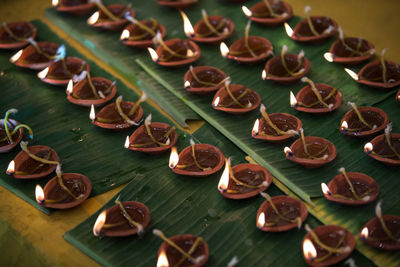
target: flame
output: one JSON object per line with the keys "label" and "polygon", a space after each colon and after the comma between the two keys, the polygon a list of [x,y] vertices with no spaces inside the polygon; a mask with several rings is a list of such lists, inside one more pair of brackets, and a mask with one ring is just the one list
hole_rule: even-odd
{"label": "flame", "polygon": [[47,75],[49,70],[49,67],[46,67],[46,68],[39,72],[37,75],[40,79],[42,79],[46,78]]}
{"label": "flame", "polygon": [[369,232],[368,228],[366,227],[364,227],[361,232],[360,234],[361,238],[366,239],[368,238]]}
{"label": "flame", "polygon": [[218,190],[222,193],[228,189],[230,175],[229,173],[230,165],[230,161],[229,159],[225,159],[225,167],[218,184]]}
{"label": "flame", "polygon": [[252,132],[253,135],[257,135],[259,131],[259,119],[256,119],[256,120],[253,127]]}
{"label": "flame", "polygon": [[59,2],[59,0],[52,0],[52,6],[54,7],[58,6]]}
{"label": "flame", "polygon": [[153,61],[156,62],[157,62],[159,58],[157,53],[153,48],[149,47],[148,46],[148,50]]}
{"label": "flame", "polygon": [[340,128],[341,131],[344,131],[348,129],[348,125],[347,121],[343,121]]}
{"label": "flame", "polygon": [[126,29],[124,29],[120,37],[120,41],[121,40],[129,39],[130,35],[130,31]]}
{"label": "flame", "polygon": [[324,58],[329,62],[333,62],[334,60],[334,55],[332,53],[328,52],[327,52],[325,53],[324,54]]}
{"label": "flame", "polygon": [[364,151],[367,153],[371,153],[373,151],[373,147],[372,143],[368,142],[369,143],[366,143],[364,147]]}
{"label": "flame", "polygon": [[290,148],[286,146],[284,149],[284,153],[287,155],[288,154],[292,154],[293,153],[291,149]]}
{"label": "flame", "polygon": [[267,74],[265,68],[262,72],[262,76],[261,74],[263,80],[266,80],[267,78]]}
{"label": "flame", "polygon": [[331,193],[330,189],[329,188],[325,183],[321,183],[321,188],[324,195],[330,195]]}
{"label": "flame", "polygon": [[285,22],[284,25],[286,32],[289,37],[293,37],[294,36],[294,32],[288,23]]}
{"label": "flame", "polygon": [[317,254],[317,252],[311,240],[307,239],[305,239],[303,243],[303,253],[306,260],[312,260],[316,258]]}
{"label": "flame", "polygon": [[220,45],[220,50],[222,57],[226,58],[227,57],[229,53],[229,49],[227,45],[223,42],[221,42]]}
{"label": "flame", "polygon": [[177,148],[176,147],[172,147],[171,150],[169,162],[169,167],[172,169],[176,167],[179,161],[179,156],[177,152]]}
{"label": "flame", "polygon": [[297,104],[297,100],[292,91],[290,91],[290,105],[291,107],[295,107]]}
{"label": "flame", "polygon": [[35,192],[35,196],[37,203],[41,204],[45,201],[44,192],[41,186],[40,185],[36,185]]}
{"label": "flame", "polygon": [[124,148],[128,149],[130,145],[129,135],[128,137],[127,135],[126,140],[124,146]]}
{"label": "flame", "polygon": [[257,220],[257,227],[259,228],[263,228],[265,225],[265,213],[263,212],[261,212]]}
{"label": "flame", "polygon": [[347,68],[344,68],[345,71],[349,74],[351,78],[357,81],[358,79],[359,81],[359,77],[358,74],[351,70]]}
{"label": "flame", "polygon": [[191,85],[189,81],[187,81],[189,80],[185,81],[184,86],[186,88],[190,88]]}
{"label": "flame", "polygon": [[96,221],[93,227],[93,233],[95,236],[99,236],[104,225],[106,220],[106,214],[107,214],[106,210],[105,210],[101,212],[96,220]]}
{"label": "flame", "polygon": [[166,254],[164,250],[163,249],[159,255],[157,262],[157,267],[169,267],[168,259],[167,258]]}
{"label": "flame", "polygon": [[14,160],[10,161],[10,162],[6,171],[6,174],[9,175],[13,174],[15,170],[15,161]]}
{"label": "flame", "polygon": [[92,103],[89,117],[92,121],[94,120],[96,116],[94,106]]}
{"label": "flame", "polygon": [[182,17],[184,24],[184,31],[187,37],[192,37],[194,34],[194,30],[190,21],[186,15],[183,11],[180,11],[180,13]]}
{"label": "flame", "polygon": [[91,25],[95,24],[98,20],[100,15],[100,12],[98,11],[96,11],[92,16],[88,18],[87,23],[87,24]]}
{"label": "flame", "polygon": [[11,57],[9,61],[12,63],[14,63],[19,59],[23,52],[23,49],[20,50],[15,54]]}
{"label": "flame", "polygon": [[244,14],[248,17],[251,17],[252,16],[252,12],[245,6],[242,6],[242,10]]}
{"label": "flame", "polygon": [[188,49],[187,52],[186,56],[188,57],[192,57],[196,54],[190,49]]}
{"label": "flame", "polygon": [[73,90],[73,80],[71,79],[68,83],[67,89],[66,90],[67,94],[72,94]]}
{"label": "flame", "polygon": [[218,107],[219,101],[220,103],[220,97],[218,96],[213,103],[214,107]]}

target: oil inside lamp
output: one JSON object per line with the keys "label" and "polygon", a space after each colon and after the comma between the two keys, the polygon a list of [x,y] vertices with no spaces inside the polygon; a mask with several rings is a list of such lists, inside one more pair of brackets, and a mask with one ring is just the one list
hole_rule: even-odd
{"label": "oil inside lamp", "polygon": [[256,120],[253,127],[252,132],[253,135],[257,135],[259,131],[259,119],[256,119]]}
{"label": "oil inside lamp", "polygon": [[324,195],[331,195],[331,192],[329,188],[325,183],[321,183],[321,188]]}
{"label": "oil inside lamp", "polygon": [[295,108],[297,105],[297,100],[292,91],[290,91],[290,106]]}
{"label": "oil inside lamp", "polygon": [[93,233],[95,236],[99,236],[104,225],[106,220],[106,214],[107,214],[106,210],[105,210],[101,212],[96,220],[96,221],[93,227]]}
{"label": "oil inside lamp", "polygon": [[11,57],[9,61],[12,63],[14,63],[19,59],[23,52],[23,49],[20,50],[15,54]]}
{"label": "oil inside lamp", "polygon": [[155,266],[160,267],[169,267],[168,259],[167,258],[166,254],[164,250],[162,250],[159,256],[157,261],[157,265]]}
{"label": "oil inside lamp", "polygon": [[130,144],[129,136],[127,136],[125,141],[124,148],[127,148],[125,149],[129,148]]}
{"label": "oil inside lamp", "polygon": [[345,121],[343,121],[340,128],[340,131],[346,131],[348,128],[348,123]]}
{"label": "oil inside lamp", "polygon": [[15,171],[15,161],[14,160],[10,161],[10,162],[6,171],[7,176],[8,175],[12,175]]}
{"label": "oil inside lamp", "polygon": [[41,186],[40,185],[36,185],[35,192],[35,196],[37,203],[41,204],[45,201],[44,192]]}
{"label": "oil inside lamp", "polygon": [[361,232],[361,234],[360,232],[361,238],[366,239],[368,239],[369,233],[369,231],[367,227],[364,227]]}
{"label": "oil inside lamp", "polygon": [[334,60],[334,56],[335,58],[334,54],[330,53],[331,52],[326,52],[325,54],[324,52],[324,58],[329,62],[333,62]]}
{"label": "oil inside lamp", "polygon": [[92,121],[94,121],[96,116],[94,106],[92,103],[89,117]]}
{"label": "oil inside lamp", "polygon": [[194,30],[192,25],[190,21],[184,12],[180,10],[180,13],[182,17],[184,25],[184,31],[187,37],[189,37],[189,38],[194,36]]}
{"label": "oil inside lamp", "polygon": [[95,24],[98,20],[100,15],[100,13],[101,12],[97,11],[87,20],[87,24],[91,25]]}
{"label": "oil inside lamp", "polygon": [[149,47],[148,46],[148,50],[153,61],[154,62],[156,62],[157,63],[159,59],[159,57],[157,53],[153,48]]}
{"label": "oil inside lamp", "polygon": [[303,243],[303,251],[304,257],[308,260],[314,260],[317,256],[317,252],[311,240],[309,239],[305,239]]}
{"label": "oil inside lamp", "polygon": [[364,151],[367,153],[371,153],[373,151],[373,147],[372,143],[368,142],[369,143],[366,143],[364,147]]}
{"label": "oil inside lamp", "polygon": [[59,0],[52,0],[52,6],[54,7],[58,6],[59,2]]}
{"label": "oil inside lamp", "polygon": [[213,104],[215,106],[213,107],[218,107],[220,101],[220,97],[218,96],[215,100]]}
{"label": "oil inside lamp", "polygon": [[286,32],[289,37],[293,37],[294,36],[294,32],[293,30],[288,23],[285,22],[284,25]]}
{"label": "oil inside lamp", "polygon": [[125,29],[124,29],[120,37],[120,40],[124,40],[129,39],[130,35],[130,34],[129,30]]}
{"label": "oil inside lamp", "polygon": [[49,67],[47,67],[43,70],[41,71],[36,75],[41,79],[45,79],[48,73],[49,69]]}
{"label": "oil inside lamp", "polygon": [[242,10],[244,14],[248,17],[251,17],[252,16],[252,12],[245,6],[242,6]]}
{"label": "oil inside lamp", "polygon": [[230,159],[225,159],[225,167],[222,175],[221,176],[218,186],[218,190],[222,193],[226,191],[228,188],[229,181],[230,175],[229,171],[230,167]]}
{"label": "oil inside lamp", "polygon": [[68,83],[67,90],[66,88],[66,92],[68,95],[72,94],[73,90],[73,80],[71,79]]}
{"label": "oil inside lamp", "polygon": [[179,156],[177,152],[177,148],[176,147],[172,147],[171,150],[169,162],[169,167],[172,169],[176,167],[179,161]]}
{"label": "oil inside lamp", "polygon": [[223,42],[221,42],[220,45],[220,50],[222,57],[226,58],[227,57],[229,53],[229,49],[227,45]]}
{"label": "oil inside lamp", "polygon": [[357,81],[358,79],[359,81],[359,75],[353,71],[347,68],[344,68],[345,71],[349,74],[351,78]]}
{"label": "oil inside lamp", "polygon": [[257,227],[259,228],[263,228],[265,225],[265,213],[263,212],[261,212],[257,220]]}

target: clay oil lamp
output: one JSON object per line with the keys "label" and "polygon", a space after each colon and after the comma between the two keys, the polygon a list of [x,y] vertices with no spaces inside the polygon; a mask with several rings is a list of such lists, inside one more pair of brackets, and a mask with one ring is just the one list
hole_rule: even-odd
{"label": "clay oil lamp", "polygon": [[301,138],[296,140],[290,147],[285,147],[284,151],[286,158],[298,164],[302,165],[307,168],[317,168],[322,166],[332,161],[336,158],[337,152],[335,145],[328,140],[320,137],[309,136],[305,136],[302,127],[300,133]]}
{"label": "clay oil lamp", "polygon": [[262,0],[251,7],[250,10],[247,7],[243,6],[242,9],[246,16],[251,20],[257,23],[272,27],[278,26],[282,24],[293,16],[293,12],[292,8],[288,3],[277,0]]}
{"label": "clay oil lamp", "polygon": [[125,148],[150,154],[158,154],[162,153],[166,151],[175,145],[178,139],[178,135],[175,130],[175,127],[169,125],[169,124],[158,122],[151,122],[151,113],[145,120],[144,125],[143,125],[136,129],[134,133],[130,137],[128,136],[125,143]]}
{"label": "clay oil lamp", "polygon": [[212,145],[206,144],[197,144],[192,140],[190,140],[190,145],[181,151],[178,156],[176,147],[172,147],[169,162],[169,166],[174,173],[182,175],[197,177],[203,177],[208,176],[217,172],[223,167],[224,163],[224,157],[221,151],[216,147]]}
{"label": "clay oil lamp", "polygon": [[297,82],[309,72],[311,65],[308,59],[304,57],[304,53],[303,49],[299,54],[286,54],[288,47],[284,45],[280,56],[276,56],[268,60],[262,73],[262,80],[271,80],[278,83],[283,84],[291,84]]}
{"label": "clay oil lamp", "polygon": [[294,198],[287,196],[282,195],[278,196],[271,197],[266,193],[262,192],[260,193],[266,200],[261,205],[258,210],[257,215],[257,220],[256,224],[259,229],[266,232],[281,232],[290,230],[296,228],[300,229],[302,223],[307,219],[308,213],[306,206],[300,201]]}
{"label": "clay oil lamp", "polygon": [[50,42],[37,42],[32,39],[30,41],[31,45],[19,51],[10,58],[10,62],[14,64],[19,67],[27,68],[35,70],[41,70],[49,66],[52,62],[57,54],[57,50],[59,49],[60,45]]}
{"label": "clay oil lamp", "polygon": [[56,8],[57,11],[77,15],[85,15],[90,13],[96,6],[96,4],[91,0],[52,0],[52,6]]}
{"label": "clay oil lamp", "polygon": [[30,139],[33,139],[33,134],[32,130],[29,126],[25,124],[21,124],[17,121],[13,119],[9,119],[9,115],[17,113],[19,111],[16,109],[11,109],[6,112],[4,119],[0,119],[0,153],[6,153],[10,151],[20,143],[23,137],[24,128],[28,130]]}
{"label": "clay oil lamp", "polygon": [[308,265],[318,267],[334,265],[349,257],[355,248],[355,240],[352,234],[347,230],[339,226],[331,225],[324,225],[312,229],[306,224],[305,228],[308,232],[303,239],[303,255],[305,260]]}
{"label": "clay oil lamp", "polygon": [[28,147],[24,141],[21,141],[20,144],[22,151],[18,153],[16,157],[9,163],[6,173],[14,178],[19,179],[32,179],[45,177],[54,171],[59,163],[59,158],[57,154],[54,150],[47,146],[37,145]]}
{"label": "clay oil lamp", "polygon": [[353,107],[344,116],[341,121],[340,131],[345,135],[357,137],[368,137],[373,135],[381,131],[386,127],[389,122],[389,118],[387,114],[382,110],[378,108],[374,107],[357,107],[355,103],[351,102],[347,102]]}
{"label": "clay oil lamp", "polygon": [[258,139],[267,141],[273,143],[281,143],[286,141],[290,139],[299,134],[299,131],[302,126],[301,121],[296,117],[290,114],[284,113],[276,113],[268,114],[264,105],[262,104],[260,108],[260,113],[262,114],[262,118],[256,120],[252,132],[252,137]]}
{"label": "clay oil lamp", "polygon": [[0,29],[0,49],[18,49],[23,47],[28,44],[30,39],[34,39],[36,37],[37,31],[33,24],[29,22],[21,21],[23,22],[15,22],[9,23],[3,22],[2,26]]}
{"label": "clay oil lamp", "polygon": [[160,31],[162,39],[166,34],[166,28],[155,19],[153,18],[146,20],[139,21],[129,15],[129,13],[126,13],[125,18],[133,24],[128,25],[123,31],[120,37],[121,42],[126,45],[144,49],[148,47],[153,46],[153,39],[156,35],[156,33]]}
{"label": "clay oil lamp", "polygon": [[90,73],[86,71],[82,71],[82,72],[79,76],[75,75],[69,82],[66,90],[67,96],[68,101],[72,103],[77,105],[89,107],[92,105],[95,107],[98,107],[103,105],[112,99],[117,93],[117,89],[115,85],[115,80],[113,83],[109,80],[102,77],[91,77]]}
{"label": "clay oil lamp", "polygon": [[392,215],[382,215],[381,202],[379,202],[376,207],[375,211],[377,216],[375,217],[365,224],[359,235],[360,239],[368,245],[378,249],[392,251],[396,250],[400,250],[400,216]]}
{"label": "clay oil lamp", "polygon": [[184,86],[187,91],[194,94],[205,95],[213,92],[219,89],[224,83],[230,79],[224,72],[217,68],[208,66],[202,66],[194,67],[190,66],[189,70],[185,73],[184,78]]}
{"label": "clay oil lamp", "polygon": [[133,201],[129,201],[121,202],[118,197],[115,201],[115,205],[108,209],[101,212],[96,221],[93,227],[93,233],[95,236],[99,236],[118,237],[134,235],[138,234],[140,237],[144,232],[144,230],[148,225],[151,219],[150,211],[147,206],[140,202]]}
{"label": "clay oil lamp", "polygon": [[187,18],[186,14],[181,11],[181,15],[183,19],[184,25],[184,30],[187,37],[196,42],[210,44],[214,45],[219,43],[229,37],[233,33],[234,29],[234,23],[229,19],[225,17],[217,15],[209,16],[206,11],[202,8],[202,20],[197,23],[193,29],[189,19]]}
{"label": "clay oil lamp", "polygon": [[198,237],[190,234],[186,234],[174,236],[169,238],[164,235],[163,232],[157,229],[153,229],[153,234],[159,237],[164,241],[159,248],[158,253],[157,267],[184,266],[199,267],[204,265],[208,261],[209,255],[209,249],[207,244],[202,237]]}
{"label": "clay oil lamp", "polygon": [[400,65],[394,62],[384,60],[384,56],[386,52],[386,49],[382,49],[380,60],[375,61],[371,62],[366,65],[360,70],[358,74],[351,70],[345,67],[345,70],[354,80],[361,84],[380,89],[391,89],[395,87],[400,85]]}
{"label": "clay oil lamp", "polygon": [[192,5],[198,2],[198,0],[157,0],[157,4],[161,6],[170,7],[170,8],[183,9],[187,8]]}
{"label": "clay oil lamp", "polygon": [[43,189],[40,185],[36,185],[35,194],[36,200],[41,206],[49,208],[60,209],[67,209],[75,207],[79,205],[87,199],[91,193],[92,187],[91,181],[85,176],[81,174],[75,173],[62,173],[61,169],[61,165],[57,165],[56,172],[57,176],[51,179],[46,185]]}
{"label": "clay oil lamp", "polygon": [[356,172],[349,172],[348,174],[344,168],[340,168],[339,170],[341,174],[335,176],[328,184],[322,183],[321,187],[325,197],[331,201],[354,206],[363,205],[371,202],[375,200],[379,193],[379,186],[374,179],[367,175],[362,173]]}
{"label": "clay oil lamp", "polygon": [[250,64],[254,64],[263,61],[273,54],[273,48],[272,44],[268,39],[258,36],[249,36],[251,22],[250,19],[245,29],[245,37],[240,39],[236,41],[229,47],[222,41],[220,45],[220,50],[222,57],[230,59],[236,61],[240,63]]}
{"label": "clay oil lamp", "polygon": [[212,104],[213,108],[224,112],[237,115],[246,113],[256,109],[261,103],[261,99],[258,93],[243,85],[237,84],[232,84],[231,85],[229,81],[225,81],[224,86],[219,89],[215,95]]}
{"label": "clay oil lamp", "polygon": [[163,40],[160,32],[157,33],[153,40],[154,44],[158,46],[155,51],[152,47],[148,47],[148,50],[153,61],[158,64],[162,66],[171,67],[178,67],[190,64],[198,60],[201,54],[200,48],[192,41],[184,39],[172,39],[165,41]]}
{"label": "clay oil lamp", "polygon": [[371,58],[375,53],[375,49],[374,45],[370,42],[362,38],[348,37],[344,37],[342,29],[339,26],[339,39],[332,44],[330,48],[329,52],[324,54],[324,58],[329,62],[335,62],[348,65],[356,65],[362,62]]}
{"label": "clay oil lamp", "polygon": [[383,163],[389,166],[400,166],[400,133],[392,133],[392,125],[390,122],[385,129],[385,133],[376,137],[369,142],[364,146],[364,150],[368,155],[374,159]]}
{"label": "clay oil lamp", "polygon": [[87,24],[91,26],[107,30],[115,31],[120,30],[129,22],[125,17],[127,12],[130,17],[135,17],[135,12],[130,5],[113,4],[106,6],[101,3],[101,0],[93,0],[99,10],[94,13],[87,21]]}
{"label": "clay oil lamp", "polygon": [[311,10],[311,6],[306,6],[304,10],[305,18],[298,23],[293,30],[285,21],[285,27],[287,35],[294,40],[299,42],[314,43],[319,43],[325,41],[336,34],[338,30],[338,26],[336,22],[332,19],[328,17],[324,16],[310,16],[309,13]]}
{"label": "clay oil lamp", "polygon": [[340,105],[342,101],[342,95],[340,91],[334,87],[326,84],[320,83],[315,84],[313,81],[306,77],[302,77],[301,81],[310,84],[300,89],[295,98],[292,92],[290,92],[290,105],[297,110],[303,112],[314,114],[325,114],[333,111],[337,109]]}
{"label": "clay oil lamp", "polygon": [[225,160],[225,168],[218,185],[218,189],[223,197],[234,199],[244,199],[256,196],[259,193],[266,190],[272,182],[272,178],[270,174],[266,169],[259,165],[255,164],[245,163],[241,164],[231,167],[230,158]]}
{"label": "clay oil lamp", "polygon": [[138,126],[143,116],[143,108],[139,105],[147,99],[147,95],[143,92],[140,98],[136,103],[128,101],[123,101],[123,97],[119,96],[114,103],[109,104],[100,110],[99,114],[95,114],[94,105],[92,105],[89,117],[94,125],[98,126],[105,129],[117,130],[121,130],[129,128],[134,126]]}

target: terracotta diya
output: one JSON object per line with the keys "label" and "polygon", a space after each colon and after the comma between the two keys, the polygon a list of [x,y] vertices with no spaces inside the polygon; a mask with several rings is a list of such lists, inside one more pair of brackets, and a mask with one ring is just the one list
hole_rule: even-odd
{"label": "terracotta diya", "polygon": [[284,22],[290,19],[293,15],[293,11],[291,6],[287,2],[271,0],[264,0],[257,3],[250,8],[250,12],[243,10],[250,20],[254,21],[254,22],[268,26],[275,27],[280,25]]}
{"label": "terracotta diya", "polygon": [[174,8],[179,9],[183,9],[187,8],[192,5],[198,2],[198,0],[157,0],[157,4],[161,5],[162,6]]}
{"label": "terracotta diya", "polygon": [[95,224],[93,228],[93,234],[96,236],[102,235],[101,236],[117,237],[128,236],[137,234],[139,235],[143,234],[144,230],[148,225],[151,219],[150,211],[147,206],[140,202],[134,201],[129,201],[121,202],[118,197],[115,201],[115,205],[108,209],[103,211],[98,217]]}
{"label": "terracotta diya", "polygon": [[60,160],[57,154],[54,150],[47,146],[37,145],[28,147],[24,141],[21,141],[20,144],[22,151],[18,153],[14,159],[10,163],[7,170],[7,174],[17,179],[32,179],[45,177],[54,171]]}
{"label": "terracotta diya", "polygon": [[324,183],[321,184],[322,190],[326,198],[331,201],[354,206],[363,205],[371,202],[375,200],[379,193],[379,186],[374,179],[367,175],[359,172],[351,172],[347,173],[344,168],[338,170],[342,173],[335,176],[327,185]]}
{"label": "terracotta diya", "polygon": [[0,49],[16,49],[21,48],[25,46],[29,43],[29,39],[33,39],[36,37],[37,31],[33,24],[29,22],[22,21],[20,22],[15,22],[9,23],[3,22],[2,27],[0,27]]}
{"label": "terracotta diya", "polygon": [[285,195],[271,197],[265,193],[260,193],[267,200],[262,203],[257,212],[257,220],[256,224],[259,229],[266,232],[281,232],[290,230],[296,228],[300,228],[302,224],[306,219],[308,215],[307,207],[300,201],[294,198]]}
{"label": "terracotta diya", "polygon": [[389,122],[389,118],[387,114],[382,110],[378,108],[374,107],[357,107],[355,103],[349,102],[352,107],[344,116],[341,121],[340,131],[345,135],[357,137],[368,137],[373,135],[381,131],[386,127]]}
{"label": "terracotta diya", "polygon": [[126,139],[125,147],[131,150],[138,151],[150,154],[159,154],[164,152],[168,150],[175,145],[178,139],[178,135],[175,130],[175,127],[169,125],[169,124],[158,122],[151,122],[151,113],[146,119],[143,125],[136,129],[132,135]]}
{"label": "terracotta diya", "polygon": [[319,43],[325,41],[336,34],[338,30],[338,26],[336,22],[332,19],[328,17],[324,16],[308,16],[311,9],[308,5],[305,8],[305,14],[306,18],[302,19],[295,27],[293,30],[290,27],[286,22],[285,25],[286,31],[289,37],[296,41],[300,42],[315,43]]}
{"label": "terracotta diya", "polygon": [[268,60],[262,73],[262,78],[276,82],[282,84],[291,84],[297,82],[309,72],[311,65],[308,59],[304,57],[304,53],[303,49],[299,54],[286,54],[288,46],[284,45],[280,56],[276,56]]}
{"label": "terracotta diya", "polygon": [[143,92],[142,95],[136,103],[128,101],[123,101],[122,96],[119,96],[114,103],[109,104],[101,109],[96,115],[94,111],[94,106],[92,105],[90,114],[90,118],[93,124],[105,129],[117,130],[121,130],[129,128],[133,126],[138,126],[143,116],[143,108],[139,105],[147,99],[147,95]]}
{"label": "terracotta diya", "polygon": [[187,91],[194,94],[205,95],[213,92],[219,89],[229,78],[224,72],[217,68],[208,66],[204,66],[194,67],[190,66],[189,70],[185,73],[184,78],[184,86]]}
{"label": "terracotta diya", "polygon": [[60,46],[57,44],[50,42],[37,42],[30,40],[31,44],[25,48],[19,51],[14,55],[10,58],[10,62],[14,64],[19,67],[27,68],[35,70],[41,70],[47,67],[51,64],[55,57]]}
{"label": "terracotta diya", "polygon": [[220,88],[215,95],[212,104],[213,108],[224,112],[237,115],[246,113],[256,109],[261,103],[261,99],[258,93],[243,85],[237,84],[230,84],[227,80],[222,88]]}
{"label": "terracotta diya", "polygon": [[153,39],[156,35],[157,31],[161,33],[161,37],[164,38],[166,34],[166,28],[156,20],[153,17],[147,20],[143,20],[139,21],[129,16],[126,16],[127,19],[133,23],[129,25],[124,29],[121,35],[120,39],[123,44],[139,48],[145,48],[153,46]]}
{"label": "terracotta diya", "polygon": [[83,71],[80,76],[82,76],[82,79],[78,78],[77,83],[74,84],[74,78],[69,81],[66,92],[68,101],[72,103],[77,105],[89,107],[92,105],[96,107],[102,106],[112,99],[117,94],[117,88],[114,82],[102,77],[91,77],[90,72]]}
{"label": "terracotta diya", "polygon": [[51,179],[46,185],[43,190],[40,185],[37,185],[35,191],[36,200],[40,205],[48,208],[61,209],[67,209],[75,207],[79,205],[87,199],[91,193],[92,187],[91,181],[85,176],[81,174],[75,173],[62,173],[60,165],[58,165],[56,170],[57,176]]}
{"label": "terracotta diya", "polygon": [[209,255],[209,249],[207,243],[203,239],[203,238],[188,234],[179,235],[168,238],[158,229],[154,229],[153,234],[159,237],[164,240],[160,247],[158,251],[158,257],[157,266],[184,266],[199,267],[204,265],[208,261]]}
{"label": "terracotta diya", "polygon": [[105,6],[97,1],[96,4],[100,10],[95,12],[87,21],[87,24],[95,27],[113,31],[121,30],[129,21],[125,17],[127,12],[131,17],[135,17],[135,12],[130,5],[113,4]]}
{"label": "terracotta diya", "polygon": [[306,77],[301,78],[302,82],[306,82],[310,84],[304,87],[297,93],[296,98],[291,91],[290,94],[290,103],[292,107],[299,111],[308,113],[317,114],[325,114],[333,111],[337,109],[340,105],[342,101],[342,95],[340,91],[334,87],[326,84],[320,83],[315,84],[314,82]]}
{"label": "terracotta diya", "polygon": [[52,4],[54,8],[55,7],[57,11],[62,12],[68,13],[76,15],[85,15],[90,13],[96,6],[96,5],[93,1],[89,0],[52,0]]}
{"label": "terracotta diya", "polygon": [[290,114],[284,113],[275,113],[269,114],[267,113],[264,105],[262,103],[260,110],[263,118],[257,119],[253,127],[252,133],[252,137],[258,139],[267,141],[273,143],[281,143],[293,138],[296,134],[297,136],[302,125],[301,121],[296,117]]}
{"label": "terracotta diya", "polygon": [[290,147],[285,147],[284,151],[286,158],[298,164],[302,165],[307,168],[317,168],[322,166],[332,161],[336,158],[337,152],[335,145],[328,140],[320,137],[308,136],[304,136],[303,129],[300,129],[301,138],[297,139]]}
{"label": "terracotta diya", "polygon": [[212,145],[206,144],[195,144],[193,140],[190,141],[191,145],[182,150],[178,155],[176,147],[172,147],[170,156],[169,165],[173,172],[177,174],[196,177],[203,177],[208,176],[217,172],[221,169],[224,164],[224,157],[221,151],[216,147]]}
{"label": "terracotta diya", "polygon": [[11,109],[6,112],[4,119],[0,119],[0,153],[6,153],[10,151],[21,142],[22,138],[23,138],[24,128],[28,130],[30,138],[33,139],[33,134],[32,130],[29,126],[25,124],[21,124],[17,121],[13,119],[9,119],[9,115],[14,114],[19,110],[15,109]]}
{"label": "terracotta diya", "polygon": [[222,56],[240,63],[244,63],[249,64],[258,63],[265,60],[267,58],[273,53],[273,48],[272,44],[268,39],[258,36],[249,36],[250,24],[250,19],[245,30],[245,37],[240,39],[236,41],[228,48],[224,42],[221,42],[220,51]]}
{"label": "terracotta diya", "polygon": [[355,240],[353,236],[349,231],[342,227],[334,225],[327,225],[319,226],[313,229],[306,225],[306,229],[308,233],[304,236],[303,243],[303,255],[306,262],[309,266],[317,266],[315,267],[329,266],[340,262],[348,257],[352,253],[355,248]]}

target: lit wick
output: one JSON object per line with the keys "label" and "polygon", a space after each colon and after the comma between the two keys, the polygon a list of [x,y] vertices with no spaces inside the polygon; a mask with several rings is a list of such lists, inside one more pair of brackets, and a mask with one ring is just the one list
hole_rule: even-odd
{"label": "lit wick", "polygon": [[351,78],[357,81],[361,79],[360,78],[358,74],[351,70],[347,68],[344,68],[344,69],[348,74]]}
{"label": "lit wick", "polygon": [[156,267],[169,267],[168,259],[164,250],[162,250],[158,258]]}
{"label": "lit wick", "polygon": [[15,161],[14,160],[10,161],[10,162],[6,171],[7,176],[8,175],[12,175],[15,171]]}
{"label": "lit wick", "polygon": [[91,122],[94,122],[96,118],[95,109],[93,103],[91,106],[89,118],[91,118],[89,119],[93,121]]}
{"label": "lit wick", "polygon": [[38,204],[43,204],[45,201],[44,191],[41,186],[37,184],[35,190],[35,197]]}
{"label": "lit wick", "polygon": [[104,225],[105,225],[106,217],[107,213],[106,210],[103,210],[99,215],[93,227],[93,233],[95,236],[99,236]]}
{"label": "lit wick", "polygon": [[230,51],[229,50],[228,46],[223,42],[221,42],[220,45],[220,52],[223,58],[226,58],[229,54]]}
{"label": "lit wick", "polygon": [[242,9],[242,10],[246,17],[251,17],[253,15],[251,11],[245,6],[243,4]]}
{"label": "lit wick", "polygon": [[292,38],[296,35],[295,34],[293,30],[287,22],[284,23],[285,30],[287,34],[290,38]]}
{"label": "lit wick", "polygon": [[177,152],[177,148],[176,147],[172,147],[171,150],[169,162],[169,167],[172,169],[176,167],[179,161],[179,156]]}
{"label": "lit wick", "polygon": [[183,20],[184,26],[184,31],[187,37],[189,38],[194,37],[194,30],[190,21],[185,13],[181,10],[179,10]]}

